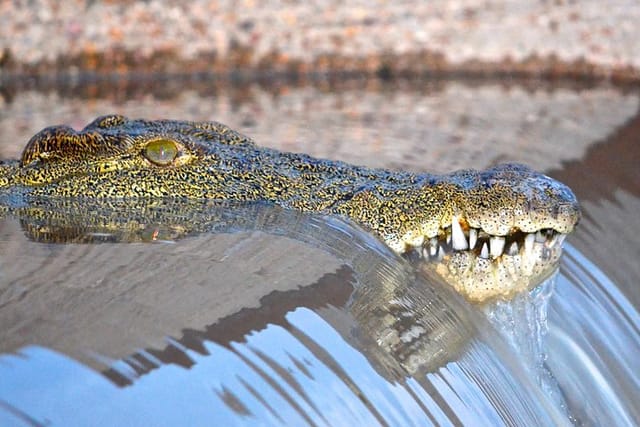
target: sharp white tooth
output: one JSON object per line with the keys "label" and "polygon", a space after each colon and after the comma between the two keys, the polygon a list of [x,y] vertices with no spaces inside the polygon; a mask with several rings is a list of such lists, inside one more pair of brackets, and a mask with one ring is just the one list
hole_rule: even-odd
{"label": "sharp white tooth", "polygon": [[469,246],[463,231],[458,221],[458,217],[454,215],[452,222],[452,245],[454,250],[466,250]]}
{"label": "sharp white tooth", "polygon": [[548,248],[553,248],[554,246],[557,242],[558,238],[558,234],[556,233],[554,233],[546,243],[545,243]]}
{"label": "sharp white tooth", "polygon": [[446,243],[449,244],[451,243],[452,235],[451,231],[449,230],[446,235]]}
{"label": "sharp white tooth", "polygon": [[436,255],[437,254],[438,246],[438,239],[435,237],[434,237],[430,239],[429,244],[429,253],[432,257]]}
{"label": "sharp white tooth", "polygon": [[470,228],[469,231],[469,247],[472,249],[476,246],[478,234],[477,230],[473,228]]}
{"label": "sharp white tooth", "polygon": [[489,257],[489,252],[486,241],[484,242],[481,250],[480,257],[486,259],[490,258]]}
{"label": "sharp white tooth", "polygon": [[536,235],[532,233],[528,233],[530,234],[527,234],[524,240],[524,253],[527,257],[533,255],[533,249]]}
{"label": "sharp white tooth", "polygon": [[490,238],[490,253],[493,258],[497,257],[501,255],[502,255],[504,248],[505,243],[505,239],[506,238],[497,236],[495,237]]}
{"label": "sharp white tooth", "polygon": [[441,261],[445,254],[445,251],[441,244],[438,248],[437,259]]}
{"label": "sharp white tooth", "polygon": [[535,241],[539,243],[544,243],[546,240],[546,236],[541,232],[543,231],[537,231],[535,235]]}
{"label": "sharp white tooth", "polygon": [[517,255],[519,251],[518,245],[517,242],[514,241],[510,246],[507,251],[508,255],[513,256]]}

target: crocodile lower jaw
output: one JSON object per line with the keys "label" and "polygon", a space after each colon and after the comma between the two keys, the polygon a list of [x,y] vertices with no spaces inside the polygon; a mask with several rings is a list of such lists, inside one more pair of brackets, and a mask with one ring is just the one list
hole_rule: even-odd
{"label": "crocodile lower jaw", "polygon": [[515,294],[535,287],[555,271],[558,264],[566,234],[547,229],[531,233],[516,231],[505,236],[493,236],[476,229],[464,229],[454,226],[444,230],[438,236],[427,240],[417,251],[419,256],[425,261],[423,265],[424,269],[434,272],[470,301],[480,303],[500,298],[510,298]]}

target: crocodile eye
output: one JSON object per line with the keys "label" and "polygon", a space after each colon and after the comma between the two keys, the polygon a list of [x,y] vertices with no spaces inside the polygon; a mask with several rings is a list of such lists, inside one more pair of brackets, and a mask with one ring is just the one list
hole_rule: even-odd
{"label": "crocodile eye", "polygon": [[164,166],[170,165],[174,161],[178,154],[178,149],[176,145],[173,141],[165,139],[159,139],[148,142],[143,152],[144,155],[148,160],[157,165]]}

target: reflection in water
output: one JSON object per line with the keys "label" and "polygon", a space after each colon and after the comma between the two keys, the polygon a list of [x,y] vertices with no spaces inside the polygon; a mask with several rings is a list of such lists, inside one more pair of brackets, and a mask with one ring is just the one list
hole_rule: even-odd
{"label": "reflection in water", "polygon": [[551,175],[569,184],[584,202],[585,220],[569,240],[552,295],[539,291],[513,304],[503,304],[490,315],[460,300],[435,280],[416,275],[413,266],[391,254],[371,237],[339,221],[257,210],[209,218],[208,226],[190,230],[157,222],[144,228],[133,217],[121,224],[126,231],[92,234],[69,223],[66,231],[79,242],[139,241],[131,244],[60,244],[45,222],[0,220],[0,425],[179,424],[254,424],[259,417],[266,424],[321,425],[432,424],[633,425],[640,417],[636,402],[640,389],[640,322],[637,286],[637,244],[634,239],[638,194],[634,155],[638,153],[638,94],[608,88],[552,89],[445,81],[437,84],[331,88],[280,87],[276,90],[252,87],[231,93],[220,88],[179,86],[165,93],[107,90],[102,95],[26,91],[8,94],[0,113],[1,152],[14,157],[29,136],[49,123],[85,124],[86,118],[116,111],[135,116],[216,119],[244,129],[262,144],[377,166],[442,171],[458,167],[484,167],[498,160],[521,160],[542,169],[557,168]]}
{"label": "reflection in water", "polygon": [[[541,339],[545,321],[539,306],[535,318],[514,313],[494,329],[479,309],[463,302],[444,285],[423,276],[368,234],[338,219],[305,215],[260,204],[241,206],[209,206],[195,215],[190,209],[137,209],[139,216],[123,215],[129,219],[109,234],[95,235],[99,241],[141,241],[132,224],[144,224],[144,215],[155,214],[156,223],[170,223],[164,214],[180,212],[190,228],[168,227],[182,235],[163,235],[164,243],[142,246],[149,255],[144,264],[119,264],[117,256],[141,249],[138,243],[116,243],[87,246],[100,249],[108,273],[133,278],[155,264],[154,292],[141,299],[136,288],[121,288],[120,310],[96,325],[82,303],[70,305],[61,321],[56,306],[35,311],[44,280],[56,267],[78,259],[77,252],[53,251],[44,259],[33,258],[33,253],[20,255],[27,268],[45,269],[44,275],[7,270],[13,275],[3,277],[3,289],[18,282],[27,287],[18,299],[3,294],[2,316],[14,323],[29,322],[30,337],[21,336],[27,347],[5,347],[20,341],[12,333],[24,334],[25,328],[11,328],[3,332],[0,376],[1,421],[11,423],[28,418],[36,423],[86,424],[91,422],[155,424],[179,423],[178,417],[232,425],[261,420],[269,424],[356,425],[389,424],[468,424],[561,425],[570,421],[594,423],[632,419],[634,409],[608,392],[623,387],[630,391],[639,384],[636,375],[623,357],[619,372],[610,372],[616,362],[599,365],[588,343],[572,341],[572,351],[543,350],[541,343],[528,350],[517,347],[518,340]],[[262,289],[257,306],[241,284],[253,280],[247,272],[235,271],[235,298],[237,307],[227,315],[210,300],[224,290],[220,285],[228,279],[210,268],[210,262],[243,266],[254,255],[255,245],[218,239],[211,231],[237,237],[249,231],[251,240],[282,256],[285,250],[308,253],[297,261],[333,268],[309,284],[288,276],[276,266],[287,267],[275,259],[276,269],[259,268]],[[86,244],[43,243],[84,240],[91,235],[91,221],[84,217],[84,230],[73,226],[72,217],[37,217],[38,209],[26,209],[21,223],[29,238],[41,240],[22,244],[56,249],[87,248]],[[152,346],[116,343],[126,328],[144,335],[162,332],[145,327],[147,315],[168,318],[185,315],[160,298],[180,301],[193,291],[192,281],[205,288],[200,301],[187,309],[189,327]],[[69,355],[97,351],[86,344],[63,335],[46,342],[48,318],[57,319],[58,328],[66,329],[64,318],[83,326],[77,333],[105,337],[121,354],[93,354],[91,363],[101,374],[46,348],[59,348]],[[606,330],[614,337],[617,330],[638,341],[638,328],[605,304],[595,308],[597,319],[611,319]],[[579,387],[573,378],[556,369],[568,363],[607,384],[600,392]],[[88,297],[89,273],[66,285],[67,298]],[[222,244],[223,255],[217,259],[194,257],[192,243],[199,240],[199,249]],[[563,306],[561,324],[550,323],[551,331],[584,314]],[[189,280],[174,284],[181,274],[175,266],[187,264],[192,274]],[[534,289],[530,299],[544,306],[549,295]],[[115,295],[115,289],[103,295],[92,293],[93,304]],[[594,414],[587,410],[595,405],[609,405],[607,410]],[[280,290],[272,287],[280,279],[292,282]],[[542,352],[547,354],[546,367],[526,365],[540,363]],[[5,234],[1,242],[15,242],[20,237]],[[256,238],[255,232],[270,236],[270,244]],[[573,389],[591,392],[576,400]],[[501,327],[516,340],[503,339]],[[206,271],[208,279],[201,282],[198,271]],[[584,281],[568,282],[569,287],[582,286]],[[161,308],[139,308],[145,302]],[[613,303],[624,304],[624,298],[618,295]],[[596,289],[604,285],[596,281],[588,285]],[[605,342],[605,348],[615,352],[615,346]],[[540,371],[551,375],[541,382]],[[317,250],[331,256],[324,261]],[[575,268],[561,276],[563,282]],[[532,327],[539,337],[528,335]],[[561,389],[550,395],[557,383]]]}
{"label": "reflection in water", "polygon": [[96,91],[76,91],[64,88],[58,91],[22,91],[0,105],[0,157],[17,158],[29,138],[46,126],[61,123],[80,129],[99,115],[118,113],[133,118],[158,118],[219,121],[252,137],[259,145],[372,167],[395,168],[420,172],[443,173],[465,168],[483,169],[501,162],[522,162],[537,170],[562,167],[562,162],[580,159],[590,145],[607,135],[638,112],[638,95],[608,87],[556,87],[541,82],[450,80],[427,80],[382,82],[354,80],[325,86],[243,85],[233,88],[216,86],[215,81],[193,82],[174,81],[155,85],[156,91],[143,84],[135,89],[128,86],[108,85]]}

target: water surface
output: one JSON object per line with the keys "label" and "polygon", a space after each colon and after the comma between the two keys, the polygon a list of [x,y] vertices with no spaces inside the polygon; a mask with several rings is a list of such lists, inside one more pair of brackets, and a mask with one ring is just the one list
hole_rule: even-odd
{"label": "water surface", "polygon": [[96,115],[117,112],[136,117],[220,120],[249,134],[261,144],[369,165],[441,172],[457,168],[483,168],[505,160],[525,162],[564,181],[576,191],[586,217],[568,243],[559,274],[541,288],[512,302],[482,309],[465,303],[435,278],[423,278],[407,260],[395,256],[365,232],[339,220],[298,215],[263,207],[225,211],[225,221],[185,234],[152,223],[137,243],[68,244],[42,241],[47,229],[27,227],[11,216],[0,221],[0,378],[0,424],[181,424],[187,416],[191,423],[245,424],[261,420],[266,424],[365,425],[484,424],[536,424],[631,425],[640,417],[633,401],[640,391],[639,336],[638,245],[631,230],[639,230],[640,178],[634,159],[639,158],[640,113],[637,93],[609,87],[554,87],[541,83],[444,81],[434,82],[354,82],[322,86],[254,86],[226,89],[202,82],[180,82],[134,90],[97,86],[6,90],[0,115],[0,154],[14,158],[29,137],[46,125],[65,123],[81,128]]}

